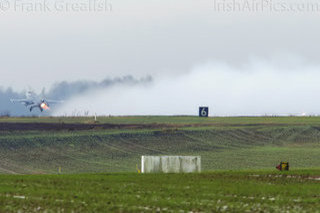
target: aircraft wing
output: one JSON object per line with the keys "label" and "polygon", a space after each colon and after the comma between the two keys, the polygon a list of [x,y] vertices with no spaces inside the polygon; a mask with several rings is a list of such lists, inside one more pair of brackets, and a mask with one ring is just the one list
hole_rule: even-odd
{"label": "aircraft wing", "polygon": [[34,104],[34,102],[30,100],[26,99],[10,99],[11,102],[14,103],[18,102],[19,103],[23,104],[27,106],[28,105]]}

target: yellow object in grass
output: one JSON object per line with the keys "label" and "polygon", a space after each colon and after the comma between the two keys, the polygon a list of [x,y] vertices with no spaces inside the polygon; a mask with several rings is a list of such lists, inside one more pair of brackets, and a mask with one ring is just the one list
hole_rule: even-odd
{"label": "yellow object in grass", "polygon": [[139,174],[141,173],[141,171],[138,167],[138,164],[136,164],[136,169]]}

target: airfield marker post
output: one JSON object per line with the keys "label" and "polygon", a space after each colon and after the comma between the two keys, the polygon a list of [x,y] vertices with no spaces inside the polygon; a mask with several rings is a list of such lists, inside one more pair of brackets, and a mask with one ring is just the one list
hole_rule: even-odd
{"label": "airfield marker post", "polygon": [[199,117],[209,117],[209,107],[207,107],[201,106],[203,107],[199,107]]}

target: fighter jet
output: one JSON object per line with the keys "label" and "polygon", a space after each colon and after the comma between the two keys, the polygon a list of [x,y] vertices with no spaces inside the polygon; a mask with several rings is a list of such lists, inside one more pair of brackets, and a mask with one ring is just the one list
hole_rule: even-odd
{"label": "fighter jet", "polygon": [[25,99],[11,99],[9,100],[13,103],[15,103],[17,102],[22,104],[29,109],[31,113],[34,108],[39,108],[39,109],[42,113],[45,109],[46,110],[50,109],[49,104],[54,104],[61,103],[64,101],[51,100],[47,100],[43,98],[42,99],[38,97],[37,96],[34,92],[30,91],[27,91]]}

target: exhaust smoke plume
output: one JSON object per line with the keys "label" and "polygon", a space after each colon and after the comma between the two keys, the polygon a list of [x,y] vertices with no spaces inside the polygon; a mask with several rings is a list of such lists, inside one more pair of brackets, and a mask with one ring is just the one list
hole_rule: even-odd
{"label": "exhaust smoke plume", "polygon": [[272,60],[266,61],[259,59],[255,59],[240,67],[233,67],[223,63],[209,63],[196,67],[186,74],[175,77],[162,77],[147,84],[119,84],[105,88],[97,88],[75,96],[55,110],[54,115],[75,115],[84,112],[91,112],[88,114],[109,115],[197,115],[199,105],[210,106],[210,115],[227,116],[252,115],[311,115],[320,114],[320,102],[318,98],[320,87],[318,80],[320,76],[319,67],[310,65],[298,58],[286,60]]}

